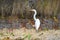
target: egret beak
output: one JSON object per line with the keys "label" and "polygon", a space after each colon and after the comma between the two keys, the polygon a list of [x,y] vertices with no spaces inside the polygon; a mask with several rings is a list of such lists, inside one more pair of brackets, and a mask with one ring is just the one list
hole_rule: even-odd
{"label": "egret beak", "polygon": [[32,11],[32,9],[30,8],[28,8],[28,11]]}

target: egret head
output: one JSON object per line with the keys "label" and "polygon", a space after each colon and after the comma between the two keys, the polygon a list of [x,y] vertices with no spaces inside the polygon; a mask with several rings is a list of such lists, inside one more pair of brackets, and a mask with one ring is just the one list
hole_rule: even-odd
{"label": "egret head", "polygon": [[31,9],[28,11],[32,11],[36,12],[36,10],[35,9]]}

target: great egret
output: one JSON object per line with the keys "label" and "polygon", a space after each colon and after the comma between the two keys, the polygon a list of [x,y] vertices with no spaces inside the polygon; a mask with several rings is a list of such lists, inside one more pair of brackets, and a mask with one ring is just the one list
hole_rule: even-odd
{"label": "great egret", "polygon": [[39,28],[41,23],[40,24],[40,20],[37,18],[36,17],[37,11],[35,9],[33,9],[29,11],[33,11],[35,13],[33,17],[35,22],[35,25],[34,25],[36,29],[37,32]]}

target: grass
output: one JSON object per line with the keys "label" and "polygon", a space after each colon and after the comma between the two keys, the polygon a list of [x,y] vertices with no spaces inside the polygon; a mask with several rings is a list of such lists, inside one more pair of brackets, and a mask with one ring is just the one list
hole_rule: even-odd
{"label": "grass", "polygon": [[12,31],[11,35],[14,36],[13,32]]}
{"label": "grass", "polygon": [[[46,40],[45,36],[46,36],[49,35],[47,36],[54,34],[55,35],[57,35],[55,34],[60,35],[60,31],[59,33],[60,30],[48,30],[48,32],[46,28],[44,31],[39,31],[38,33],[33,29],[28,29],[30,30],[26,29],[26,31],[22,28],[18,30],[14,29],[13,32],[8,33],[8,34],[5,32],[8,30],[4,29],[6,30],[1,30],[0,33],[1,36],[0,37],[1,39],[6,40],[11,40],[9,39],[18,40],[36,40],[40,39],[45,38]],[[7,34],[7,36],[5,35]],[[3,31],[4,31],[4,32],[3,33]],[[42,37],[43,38],[41,38],[41,37]]]}
{"label": "grass", "polygon": [[31,38],[31,34],[29,32],[27,39],[28,37],[28,40],[32,39]]}
{"label": "grass", "polygon": [[4,33],[0,33],[1,37],[3,34]]}

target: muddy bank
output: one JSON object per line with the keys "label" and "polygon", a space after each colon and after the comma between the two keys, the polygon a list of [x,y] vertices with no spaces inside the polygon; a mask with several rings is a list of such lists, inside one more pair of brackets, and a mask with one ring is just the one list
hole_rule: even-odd
{"label": "muddy bank", "polygon": [[[21,19],[15,20],[17,19],[13,20],[4,20],[0,19],[0,29],[5,28],[18,28],[16,29],[24,27],[28,29],[32,29],[34,24],[34,20],[32,19]],[[55,21],[51,19],[40,19],[41,23],[40,27],[42,30],[45,29],[59,29],[60,27],[60,21],[58,19],[58,22]]]}

